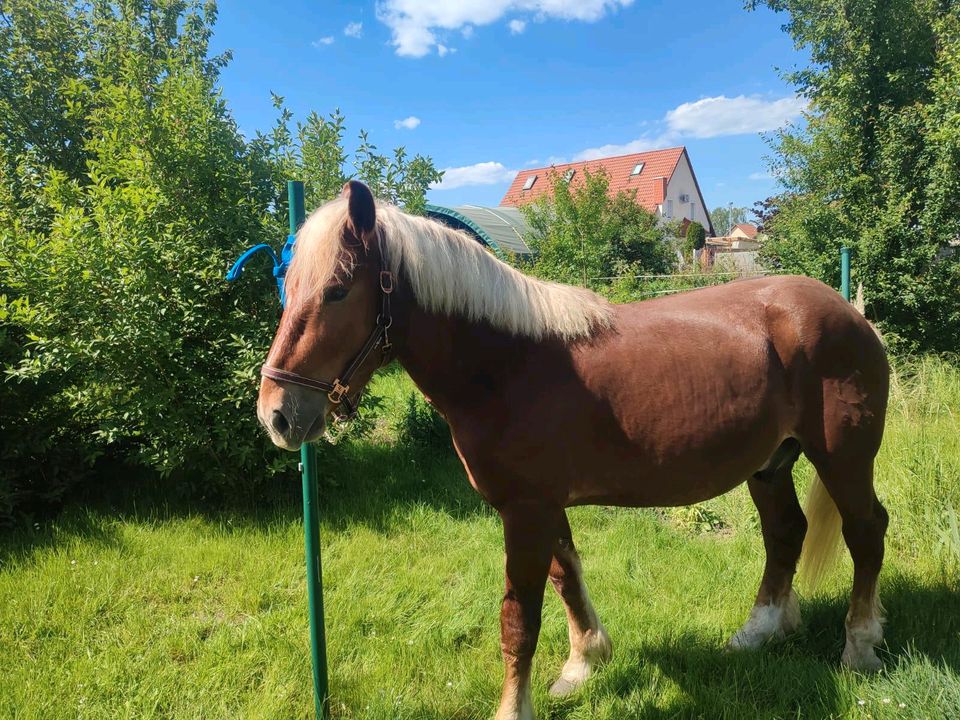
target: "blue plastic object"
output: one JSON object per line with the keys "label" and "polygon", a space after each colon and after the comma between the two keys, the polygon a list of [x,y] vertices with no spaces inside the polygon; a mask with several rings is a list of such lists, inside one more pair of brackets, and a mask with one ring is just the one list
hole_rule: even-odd
{"label": "blue plastic object", "polygon": [[295,235],[289,234],[279,257],[271,246],[267,244],[259,244],[245,251],[232,266],[226,276],[226,280],[231,282],[237,279],[248,262],[257,254],[261,252],[267,253],[273,262],[273,274],[276,281],[281,302],[285,307],[285,291],[284,287],[286,272],[293,258]]}

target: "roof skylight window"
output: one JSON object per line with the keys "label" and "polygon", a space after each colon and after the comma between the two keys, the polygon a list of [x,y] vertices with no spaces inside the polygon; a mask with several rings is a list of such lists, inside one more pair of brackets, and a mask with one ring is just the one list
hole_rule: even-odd
{"label": "roof skylight window", "polygon": [[645,162],[638,162],[634,167],[631,173],[631,176],[636,176],[640,174],[644,166]]}
{"label": "roof skylight window", "polygon": [[564,181],[568,183],[572,180],[575,174],[576,170],[574,169],[568,169],[564,175]]}
{"label": "roof skylight window", "polygon": [[522,189],[524,191],[530,190],[533,186],[537,179],[537,175],[533,175],[528,177],[525,182]]}

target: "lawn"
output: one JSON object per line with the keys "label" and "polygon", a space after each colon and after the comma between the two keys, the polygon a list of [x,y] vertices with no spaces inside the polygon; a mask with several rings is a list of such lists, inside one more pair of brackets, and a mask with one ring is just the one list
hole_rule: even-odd
{"label": "lawn", "polygon": [[[613,638],[615,658],[576,695],[560,702],[549,699],[545,690],[558,673],[568,649],[561,603],[548,591],[535,670],[535,701],[540,718],[960,718],[960,372],[936,360],[900,366],[876,485],[892,516],[881,592],[889,617],[883,672],[870,678],[843,671],[838,666],[851,567],[847,555],[819,593],[801,600],[805,626],[785,643],[751,654],[726,654],[721,647],[750,611],[763,560],[757,517],[744,487],[697,508],[672,511],[577,508],[569,513],[595,606]],[[0,718],[310,718],[312,711],[302,532],[294,478],[276,501],[246,512],[166,507],[130,499],[118,509],[69,507],[58,519],[0,540]],[[391,425],[383,424],[368,441],[342,444],[323,464],[322,539],[333,717],[342,718],[488,718],[496,707],[501,677],[498,630],[503,558],[499,519],[476,497],[451,453],[394,445]],[[374,390],[394,416],[401,412],[411,385],[395,371],[377,380]],[[796,476],[805,485],[811,469],[803,462]]]}

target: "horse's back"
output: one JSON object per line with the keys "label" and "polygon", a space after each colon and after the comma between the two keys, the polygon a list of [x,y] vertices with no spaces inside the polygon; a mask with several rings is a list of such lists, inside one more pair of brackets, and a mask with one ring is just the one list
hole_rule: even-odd
{"label": "horse's back", "polygon": [[812,371],[827,376],[847,370],[876,369],[878,377],[887,375],[885,352],[875,331],[862,315],[833,289],[817,280],[803,276],[771,276],[737,281],[662,298],[618,306],[618,318],[621,329],[633,334],[654,334],[666,338],[667,344],[681,349],[699,329],[701,341],[715,343],[702,349],[719,360],[725,353],[742,353],[744,343],[749,346],[771,346],[785,367],[804,363]]}
{"label": "horse's back", "polygon": [[[613,477],[632,462],[647,475],[659,473],[673,477],[673,489],[660,488],[656,504],[688,502],[725,491],[761,467],[785,437],[812,434],[823,424],[823,388],[839,379],[847,389],[851,376],[864,381],[857,391],[870,396],[881,416],[885,405],[885,364],[882,347],[869,324],[831,288],[810,278],[786,276],[739,281],[656,300],[617,306],[614,327],[606,336],[575,351],[581,378],[590,392],[604,400],[585,424],[596,431],[594,442],[605,446],[605,467]],[[696,481],[707,476],[716,481]]]}

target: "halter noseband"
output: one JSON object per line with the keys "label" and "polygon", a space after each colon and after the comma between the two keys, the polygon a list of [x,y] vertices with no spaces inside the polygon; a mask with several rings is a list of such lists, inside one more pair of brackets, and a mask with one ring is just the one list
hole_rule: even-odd
{"label": "halter noseband", "polygon": [[[394,289],[394,273],[387,268],[382,246],[380,242],[380,259],[379,288],[381,299],[381,310],[377,317],[376,324],[361,349],[341,375],[331,383],[303,376],[265,364],[261,367],[260,375],[271,379],[325,392],[329,401],[334,407],[334,417],[341,421],[349,420],[356,416],[359,397],[352,401],[348,395],[350,379],[363,364],[371,353],[379,346],[383,355],[381,365],[385,362],[392,347],[388,333],[393,321],[391,312],[390,297]],[[344,411],[339,410],[342,404]]]}

